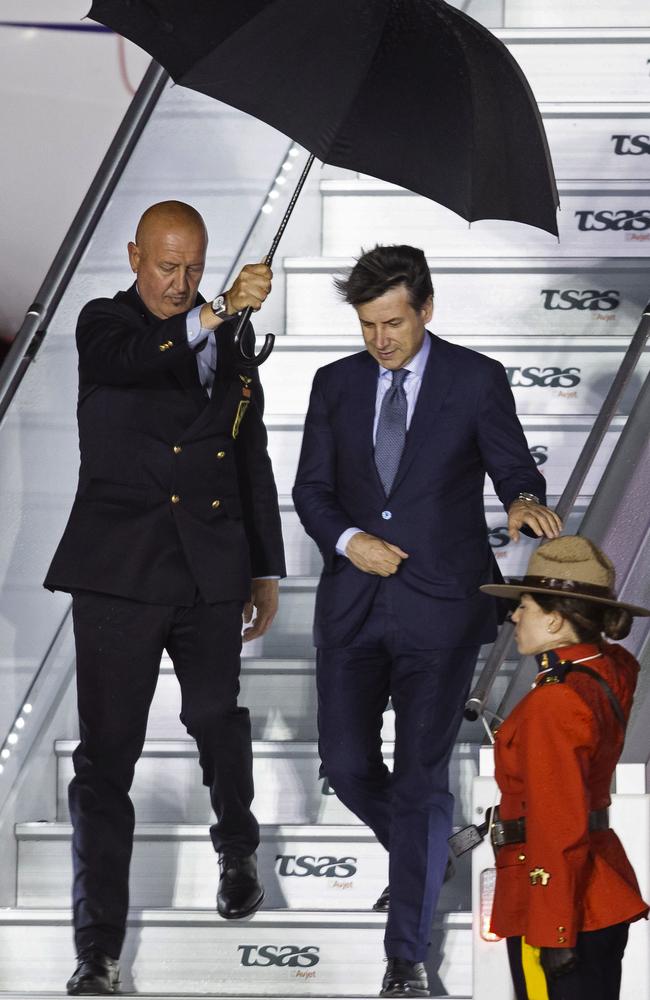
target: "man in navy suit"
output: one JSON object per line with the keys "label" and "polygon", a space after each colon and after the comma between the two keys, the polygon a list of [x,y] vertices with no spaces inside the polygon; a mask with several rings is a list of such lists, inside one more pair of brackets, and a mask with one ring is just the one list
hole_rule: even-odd
{"label": "man in navy suit", "polygon": [[80,742],[73,755],[75,774],[68,792],[73,835],[73,917],[78,964],[66,987],[70,995],[116,993],[128,908],[128,884],[135,812],[128,793],[142,749],[163,650],[167,649],[182,690],[181,720],[197,743],[200,766],[216,817],[209,832],[221,866],[216,909],[227,919],[243,918],[258,909],[264,895],[255,864],[260,829],[251,809],[253,794],[251,730],[248,709],[238,704],[242,620],[252,622],[244,641],[260,636],[271,626],[278,605],[278,580],[285,572],[280,516],[263,419],[263,394],[257,370],[247,368],[234,343],[233,315],[247,307],[258,308],[270,292],[272,273],[264,264],[246,265],[230,288],[208,303],[198,293],[207,253],[207,229],[197,210],[183,203],[169,200],[147,208],[127,249],[136,284],[113,298],[94,299],[82,309],[76,332],[79,361],[78,419],[81,457],[78,489],[68,522],[44,583],[50,589],[71,592],[75,636]]}
{"label": "man in navy suit", "polygon": [[[294,492],[295,507],[307,532],[317,543],[325,561],[316,599],[315,624],[320,750],[324,772],[341,800],[372,829],[389,853],[389,910],[385,938],[388,962],[382,985],[382,996],[429,996],[424,966],[433,916],[445,869],[453,803],[448,780],[448,764],[480,646],[495,639],[498,606],[479,591],[481,584],[501,579],[490,548],[482,498],[486,471],[508,513],[509,535],[517,541],[520,531],[555,538],[562,527],[558,516],[544,505],[544,481],[530,455],[503,366],[488,357],[437,338],[425,329],[433,314],[433,288],[424,252],[408,246],[377,247],[361,256],[347,278],[336,285],[358,314],[366,350],[319,369],[314,379]],[[390,696],[395,710],[395,758],[392,776],[381,757],[381,717]]]}

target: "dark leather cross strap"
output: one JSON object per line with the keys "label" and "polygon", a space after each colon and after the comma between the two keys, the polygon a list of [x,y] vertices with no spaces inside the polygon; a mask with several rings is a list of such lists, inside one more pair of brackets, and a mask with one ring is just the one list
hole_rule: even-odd
{"label": "dark leather cross strap", "polygon": [[591,668],[583,665],[575,664],[571,664],[565,669],[565,674],[572,673],[581,673],[591,677],[598,683],[605,694],[611,706],[618,721],[625,732],[627,724],[623,710],[619,700],[608,683],[598,672]]}

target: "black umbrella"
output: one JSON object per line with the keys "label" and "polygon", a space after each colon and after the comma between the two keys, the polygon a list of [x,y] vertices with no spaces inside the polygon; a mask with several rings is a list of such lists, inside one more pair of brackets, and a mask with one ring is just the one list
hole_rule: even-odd
{"label": "black umbrella", "polygon": [[[441,0],[94,0],[89,16],[110,27],[145,49],[169,72],[174,81],[248,112],[294,139],[312,153],[298,187],[314,159],[376,176],[436,201],[469,220],[498,219],[528,223],[557,236],[556,210],[559,203],[546,137],[537,105],[523,72],[503,44],[483,26]],[[287,220],[286,216],[267,259],[270,263]],[[273,343],[268,339],[257,363],[269,354]]]}

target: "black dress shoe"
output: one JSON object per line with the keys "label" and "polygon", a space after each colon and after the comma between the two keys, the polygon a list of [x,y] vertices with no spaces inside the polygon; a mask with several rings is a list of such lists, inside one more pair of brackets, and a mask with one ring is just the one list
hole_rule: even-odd
{"label": "black dress shoe", "polygon": [[386,971],[384,976],[380,993],[380,997],[429,997],[428,981],[423,962],[413,962],[398,958],[388,958]]}
{"label": "black dress shoe", "polygon": [[[386,886],[372,907],[373,911],[388,912],[390,899],[390,887]],[[455,874],[455,866],[453,860],[450,855],[447,861],[443,880],[446,884]]]}
{"label": "black dress shoe", "polygon": [[221,872],[217,895],[217,909],[220,915],[226,919],[239,919],[252,914],[258,909],[264,898],[264,890],[258,878],[255,852],[247,857],[235,856],[224,852],[220,856],[219,861]]}
{"label": "black dress shoe", "polygon": [[384,912],[388,912],[389,908],[390,887],[386,886],[372,907],[373,911]]}
{"label": "black dress shoe", "polygon": [[119,966],[117,961],[93,946],[80,951],[77,957],[77,967],[66,985],[68,995],[76,996],[81,995],[107,995],[116,993],[119,980]]}

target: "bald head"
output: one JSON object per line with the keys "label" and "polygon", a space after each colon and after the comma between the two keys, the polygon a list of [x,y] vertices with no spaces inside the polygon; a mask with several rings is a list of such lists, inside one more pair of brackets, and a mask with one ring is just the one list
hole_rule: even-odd
{"label": "bald head", "polygon": [[206,244],[208,240],[207,232],[203,218],[194,207],[184,202],[170,200],[155,204],[146,209],[139,221],[136,232],[135,241],[136,245],[141,246],[156,236],[162,231],[177,231],[185,229],[191,230],[195,229],[202,234]]}
{"label": "bald head", "polygon": [[147,309],[162,320],[187,311],[195,305],[198,287],[204,269],[208,238],[205,224],[200,214],[190,205],[177,201],[164,201],[149,207],[142,216],[137,227],[135,241],[128,244],[130,266],[137,276],[138,291]]}

